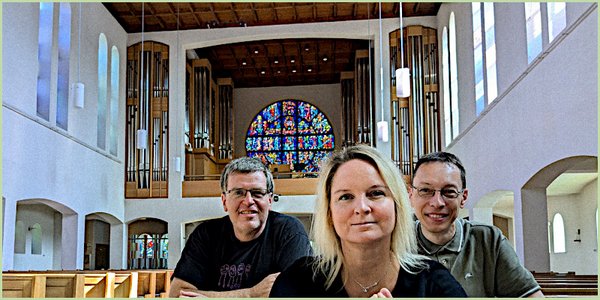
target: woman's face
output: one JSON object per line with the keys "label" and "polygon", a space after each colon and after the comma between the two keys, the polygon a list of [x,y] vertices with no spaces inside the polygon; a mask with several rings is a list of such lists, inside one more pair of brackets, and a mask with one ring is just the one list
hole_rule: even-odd
{"label": "woman's face", "polygon": [[394,201],[388,188],[375,167],[363,160],[353,159],[341,165],[334,175],[331,183],[330,206],[332,219],[335,231],[342,241],[342,245],[355,244],[369,244],[374,242],[383,241],[389,242],[395,225],[395,212]]}

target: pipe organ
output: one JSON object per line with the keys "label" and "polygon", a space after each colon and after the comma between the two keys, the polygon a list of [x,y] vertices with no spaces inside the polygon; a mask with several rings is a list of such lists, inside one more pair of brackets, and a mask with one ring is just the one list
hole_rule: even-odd
{"label": "pipe organ", "polygon": [[373,80],[369,50],[357,50],[355,56],[354,72],[342,72],[340,78],[341,89],[342,120],[342,130],[343,138],[342,145],[350,145],[358,143],[375,146],[376,138],[375,115],[375,102],[372,85]]}
{"label": "pipe organ", "polygon": [[[400,36],[399,29],[390,33],[390,73],[392,122],[391,127],[392,158],[404,175],[410,178],[416,161],[425,154],[441,150],[440,102],[438,84],[437,34],[435,29],[419,26],[406,26],[403,30],[404,57],[400,57]],[[397,98],[396,93],[396,79],[394,70],[403,66],[410,69],[410,96],[406,98]]]}
{"label": "pipe organ", "polygon": [[186,126],[188,141],[186,148],[186,181],[194,176],[219,174],[222,169],[233,157],[233,119],[233,82],[231,78],[218,78],[216,82],[213,78],[211,63],[207,58],[188,60],[186,67],[187,71]]}
{"label": "pipe organ", "polygon": [[126,91],[127,95],[126,106],[126,167],[125,198],[152,198],[168,196],[168,122],[169,86],[168,82],[169,74],[169,50],[167,45],[157,42],[148,41],[128,46],[127,57]]}

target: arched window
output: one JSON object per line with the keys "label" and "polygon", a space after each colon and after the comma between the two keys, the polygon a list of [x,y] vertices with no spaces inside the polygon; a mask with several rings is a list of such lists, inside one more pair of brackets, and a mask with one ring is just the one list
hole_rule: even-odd
{"label": "arched window", "polygon": [[14,249],[14,253],[25,254],[26,244],[26,234],[24,222],[20,220],[18,220],[17,222],[16,220],[15,232]]}
{"label": "arched window", "polygon": [[40,255],[42,254],[42,229],[40,224],[37,223],[30,227],[31,235],[31,254]]}
{"label": "arched window", "polygon": [[109,133],[110,147],[110,153],[116,156],[117,154],[117,141],[118,123],[119,109],[118,111],[119,103],[119,52],[116,46],[113,46],[111,50],[110,92],[111,92],[110,101],[110,129]]}
{"label": "arched window", "polygon": [[458,93],[458,75],[457,58],[456,35],[455,15],[454,12],[450,12],[449,25],[448,40],[449,54],[450,80],[450,91],[451,113],[452,135],[453,138],[457,137],[459,133],[459,116]]}
{"label": "arched window", "polygon": [[442,65],[443,87],[442,85],[443,92],[444,116],[445,146],[449,145],[453,139],[452,130],[452,125],[451,121],[452,117],[452,112],[450,100],[450,85],[449,72],[450,74],[449,66],[448,43],[448,31],[444,25],[442,33]]}
{"label": "arched window", "polygon": [[554,253],[566,253],[565,236],[565,231],[563,218],[561,214],[557,212],[553,218],[552,230],[553,234],[553,247]]}
{"label": "arched window", "polygon": [[101,32],[99,36],[98,55],[98,91],[97,124],[97,146],[102,149],[106,149],[106,112],[107,100],[108,54],[107,41],[106,36]]}
{"label": "arched window", "polygon": [[248,130],[246,140],[247,156],[260,158],[265,164],[288,164],[292,170],[299,172],[318,172],[318,163],[334,149],[334,136],[331,124],[326,116],[317,108],[309,103],[297,100],[282,100],[268,106],[255,116]]}
{"label": "arched window", "polygon": [[57,88],[57,100],[56,123],[58,127],[67,130],[68,126],[68,108],[69,86],[69,67],[71,43],[71,7],[69,3],[60,3],[59,23],[58,32],[58,65]]}
{"label": "arched window", "polygon": [[532,63],[531,62],[542,50],[542,25],[540,9],[540,2],[524,2],[525,10],[526,27],[527,37],[527,49],[528,63]]}
{"label": "arched window", "polygon": [[566,27],[566,2],[547,2],[547,8],[548,28],[549,42],[552,42],[557,35]]}

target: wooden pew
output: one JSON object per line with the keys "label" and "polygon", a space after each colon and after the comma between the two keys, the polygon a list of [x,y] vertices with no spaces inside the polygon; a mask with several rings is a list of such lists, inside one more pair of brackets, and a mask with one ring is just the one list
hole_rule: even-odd
{"label": "wooden pew", "polygon": [[578,275],[573,272],[562,273],[550,272],[544,272],[540,273],[532,272],[536,280],[540,286],[545,296],[552,297],[565,297],[598,296],[598,275]]}
{"label": "wooden pew", "polygon": [[28,271],[18,272],[14,271],[4,272],[2,277],[3,287],[2,296],[12,298],[51,298],[55,297],[66,298],[112,298],[167,297],[172,270],[142,270],[90,271],[60,271],[51,270],[47,271]]}

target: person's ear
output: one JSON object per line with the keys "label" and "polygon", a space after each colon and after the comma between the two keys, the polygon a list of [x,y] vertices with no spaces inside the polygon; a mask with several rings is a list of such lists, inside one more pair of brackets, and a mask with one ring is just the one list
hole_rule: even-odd
{"label": "person's ear", "polygon": [[464,208],[465,205],[468,197],[468,189],[465,188],[463,191],[462,196],[460,203],[460,207],[461,209]]}
{"label": "person's ear", "polygon": [[224,210],[226,213],[228,210],[226,204],[226,198],[225,193],[221,193],[221,199]]}

